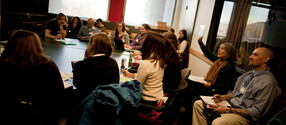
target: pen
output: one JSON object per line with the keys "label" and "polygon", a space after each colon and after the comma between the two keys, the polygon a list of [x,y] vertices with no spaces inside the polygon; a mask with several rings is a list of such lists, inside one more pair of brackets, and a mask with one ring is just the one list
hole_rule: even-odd
{"label": "pen", "polygon": [[132,68],[130,67],[124,69],[128,71],[128,70]]}

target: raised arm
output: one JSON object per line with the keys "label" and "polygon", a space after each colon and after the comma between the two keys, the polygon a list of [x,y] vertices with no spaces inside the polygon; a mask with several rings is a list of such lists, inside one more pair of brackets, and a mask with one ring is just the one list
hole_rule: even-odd
{"label": "raised arm", "polygon": [[219,58],[209,50],[208,50],[204,44],[203,45],[202,38],[204,37],[200,37],[198,40],[199,45],[205,56],[213,62],[217,60]]}

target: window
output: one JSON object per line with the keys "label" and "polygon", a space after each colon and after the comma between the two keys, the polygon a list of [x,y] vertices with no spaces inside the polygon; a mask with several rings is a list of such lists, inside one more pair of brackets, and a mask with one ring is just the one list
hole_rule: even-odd
{"label": "window", "polygon": [[263,35],[264,27],[268,17],[269,9],[265,8],[258,7],[254,6],[252,6],[250,11],[246,27],[245,32],[243,37],[243,41],[247,41],[251,43],[252,43],[256,42],[261,41],[262,35]]}
{"label": "window", "polygon": [[222,8],[221,17],[219,24],[218,33],[217,31],[216,39],[213,50],[214,50],[214,53],[217,53],[218,48],[221,43],[226,42],[230,43],[236,48],[237,52],[237,57],[236,66],[246,71],[251,70],[251,67],[248,66],[249,58],[253,51],[255,49],[265,44],[262,40],[266,31],[265,32],[265,27],[268,17],[269,9],[270,5],[269,4],[254,2],[251,4],[242,3],[238,3],[230,1],[224,1]]}
{"label": "window", "polygon": [[234,3],[229,1],[225,1],[224,3],[222,12],[220,21],[219,25],[218,34],[217,32],[217,37],[224,38],[226,37],[227,33],[227,31],[229,24],[232,13]]}
{"label": "window", "polygon": [[73,16],[77,16],[91,18],[101,18],[106,21],[107,17],[109,2],[109,0],[50,0],[49,3],[49,13],[53,13],[57,14],[61,12],[65,14],[66,15]]}
{"label": "window", "polygon": [[175,0],[127,0],[126,3],[125,13],[124,22],[131,25],[140,25],[146,23],[150,25],[157,25],[157,21],[162,21],[167,23],[167,25],[171,25],[172,21],[174,8],[175,4]]}

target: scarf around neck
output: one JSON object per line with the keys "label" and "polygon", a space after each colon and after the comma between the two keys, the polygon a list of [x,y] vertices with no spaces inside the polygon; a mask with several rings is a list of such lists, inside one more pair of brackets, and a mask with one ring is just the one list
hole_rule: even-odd
{"label": "scarf around neck", "polygon": [[205,76],[205,81],[210,82],[212,83],[210,84],[214,84],[218,75],[218,74],[220,70],[221,69],[229,63],[225,60],[217,59],[219,60],[216,60],[210,68],[208,72],[206,78]]}

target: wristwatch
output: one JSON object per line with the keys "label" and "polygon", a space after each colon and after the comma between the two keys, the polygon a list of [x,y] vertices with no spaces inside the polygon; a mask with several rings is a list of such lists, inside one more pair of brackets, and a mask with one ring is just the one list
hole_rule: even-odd
{"label": "wristwatch", "polygon": [[227,107],[226,112],[226,113],[230,113],[230,107]]}

